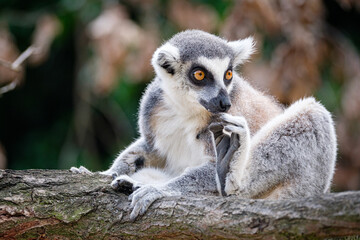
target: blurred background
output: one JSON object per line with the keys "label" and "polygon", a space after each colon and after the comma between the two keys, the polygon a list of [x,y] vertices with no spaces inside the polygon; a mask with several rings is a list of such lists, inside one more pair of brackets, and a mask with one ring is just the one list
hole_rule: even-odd
{"label": "blurred background", "polygon": [[254,36],[257,42],[257,52],[249,63],[242,67],[241,73],[257,88],[275,96],[285,105],[305,96],[314,95],[333,113],[336,124],[339,146],[339,153],[334,185],[336,191],[360,189],[360,1],[356,0],[270,0],[212,1],[198,0],[145,0],[110,1],[96,0],[36,0],[31,1],[11,0],[0,0],[0,168],[21,169],[35,168],[68,169],[72,166],[84,165],[93,171],[107,169],[117,153],[137,137],[137,110],[142,92],[154,75],[150,63],[151,54],[162,42],[181,30],[195,28],[218,34],[230,40]]}

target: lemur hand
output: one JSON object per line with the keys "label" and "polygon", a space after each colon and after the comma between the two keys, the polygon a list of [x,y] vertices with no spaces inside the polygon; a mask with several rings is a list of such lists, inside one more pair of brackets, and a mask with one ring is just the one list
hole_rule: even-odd
{"label": "lemur hand", "polygon": [[242,117],[237,116],[233,116],[229,114],[221,114],[218,121],[211,124],[209,128],[213,132],[215,140],[216,145],[217,159],[216,170],[221,189],[219,189],[222,196],[226,196],[225,189],[225,185],[226,177],[229,172],[230,168],[230,164],[233,159],[235,153],[239,148],[241,143],[240,142],[241,138],[247,133],[247,125],[246,120]]}
{"label": "lemur hand", "polygon": [[133,209],[130,215],[130,220],[133,221],[140,215],[143,215],[151,205],[154,201],[163,197],[171,195],[169,193],[169,192],[164,190],[160,187],[156,187],[148,185],[141,187],[135,191],[129,196],[129,200],[131,200],[131,206]]}

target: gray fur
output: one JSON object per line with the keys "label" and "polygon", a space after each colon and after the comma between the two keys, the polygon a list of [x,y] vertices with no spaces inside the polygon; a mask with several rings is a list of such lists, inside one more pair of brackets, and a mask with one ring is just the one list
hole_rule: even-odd
{"label": "gray fur", "polygon": [[163,100],[162,96],[163,92],[159,85],[159,80],[155,79],[152,83],[148,85],[142,99],[141,100],[139,114],[138,119],[138,124],[140,133],[145,137],[147,150],[149,152],[153,150],[153,141],[154,135],[152,130],[150,126],[150,121],[151,117],[154,113],[154,111],[158,105],[160,105]]}
{"label": "gray fur", "polygon": [[288,121],[280,121],[270,134],[259,144],[251,151],[251,164],[248,164],[241,179],[241,183],[235,193],[241,197],[250,198],[259,198],[268,197],[272,190],[278,187],[280,189],[273,198],[288,198],[303,197],[328,192],[333,175],[336,156],[336,142],[335,133],[332,120],[329,114],[325,108],[311,99],[306,99],[311,109],[296,109]]}
{"label": "gray fur", "polygon": [[227,41],[216,36],[199,30],[188,30],[175,35],[168,41],[178,48],[180,53],[180,58],[182,62],[191,61],[196,60],[199,56],[203,56],[207,58],[219,58],[230,57],[232,60],[234,57],[234,53],[231,48],[227,45]]}
{"label": "gray fur", "polygon": [[[117,174],[118,176],[112,183],[113,188],[133,193],[129,196],[133,210],[131,214],[132,219],[145,213],[148,207],[157,199],[165,196],[205,194],[237,195],[244,198],[278,199],[308,196],[329,191],[336,159],[336,135],[330,113],[311,97],[295,103],[285,110],[272,98],[256,90],[234,72],[231,83],[224,83],[224,74],[230,66],[234,68],[245,61],[253,51],[252,39],[229,42],[213,35],[196,30],[178,33],[155,52],[152,62],[157,76],[146,90],[142,98],[139,114],[139,125],[140,137],[119,155],[109,170],[102,173],[107,175]],[[201,64],[212,74],[208,84],[198,84],[189,78],[192,66]],[[221,90],[224,98],[231,100],[231,106],[227,113],[219,113],[210,109],[211,100],[217,97]],[[77,172],[87,172],[82,168],[73,170]],[[139,168],[139,158],[142,164]]]}

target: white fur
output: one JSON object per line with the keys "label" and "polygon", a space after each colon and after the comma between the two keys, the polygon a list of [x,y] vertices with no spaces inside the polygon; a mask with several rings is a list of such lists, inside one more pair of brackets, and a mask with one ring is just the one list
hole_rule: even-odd
{"label": "white fur", "polygon": [[[191,89],[184,89],[185,87],[184,82],[189,80],[183,78],[183,75],[178,73],[173,76],[169,74],[164,78],[162,78],[161,84],[161,88],[163,89],[166,100],[168,104],[168,108],[172,108],[180,113],[184,113],[187,115],[199,115],[202,110],[203,112],[203,107],[199,104],[197,98],[199,94]],[[189,64],[183,64],[183,68],[187,69]]]}
{"label": "white fur", "polygon": [[180,55],[179,50],[178,48],[169,43],[166,43],[157,49],[153,55],[151,62],[152,65],[157,75],[161,78],[165,78],[165,79],[172,75],[166,71],[166,70],[157,64],[159,53],[162,53],[166,54],[168,58],[172,60],[177,61],[180,59]]}
{"label": "white fur", "polygon": [[[193,91],[184,91],[184,81],[188,81],[183,76],[178,74],[173,75],[169,74],[156,64],[155,60],[160,52],[171,55],[175,59],[179,57],[178,49],[169,44],[165,44],[154,54],[153,61],[154,67],[157,73],[162,78],[161,86],[164,91],[164,100],[165,106],[160,109],[156,114],[156,125],[154,131],[156,136],[154,146],[162,156],[166,158],[166,162],[165,171],[172,176],[178,176],[188,167],[195,167],[200,165],[209,160],[209,157],[204,153],[205,149],[203,143],[196,139],[196,134],[205,127],[207,114],[203,115],[205,110],[197,101],[198,93]],[[224,74],[227,69],[230,60],[228,59],[200,59],[199,62],[209,69],[217,69],[215,67],[220,65],[222,70],[215,73],[217,78],[223,80]],[[225,88],[222,80],[219,84]],[[183,66],[185,69],[187,66]]]}
{"label": "white fur", "polygon": [[156,168],[143,168],[132,175],[131,178],[136,181],[140,183],[156,185],[154,184],[160,184],[169,181],[171,178],[164,170]]}
{"label": "white fur", "polygon": [[[155,148],[167,159],[165,169],[166,172],[173,176],[178,176],[188,167],[193,167],[198,166],[209,160],[204,153],[205,149],[202,143],[196,139],[196,135],[202,127],[202,122],[201,115],[192,114],[180,112],[172,106],[164,110],[158,112],[156,116],[157,118],[157,123],[154,130],[157,137],[155,140]],[[191,112],[191,106],[187,111]]]}
{"label": "white fur", "polygon": [[150,168],[144,168],[136,172],[130,176],[126,175],[121,175],[114,179],[111,184],[113,187],[117,186],[118,182],[124,180],[128,182],[132,183],[134,188],[139,187],[140,187],[146,184],[150,184],[154,186],[160,185],[164,183],[169,181],[172,177],[163,170],[162,169],[154,168],[148,167]]}
{"label": "white fur", "polygon": [[250,57],[255,51],[255,42],[253,38],[251,37],[249,37],[247,38],[235,41],[228,42],[228,43],[233,50],[234,50],[236,57],[234,61],[235,66],[236,65],[241,64],[248,60]]}

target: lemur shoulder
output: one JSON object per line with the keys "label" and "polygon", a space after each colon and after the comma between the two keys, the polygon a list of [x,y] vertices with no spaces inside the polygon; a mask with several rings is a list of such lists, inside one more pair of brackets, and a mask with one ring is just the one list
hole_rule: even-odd
{"label": "lemur shoulder", "polygon": [[117,174],[117,178],[111,183],[114,189],[131,193],[133,211],[131,215],[133,219],[145,212],[152,202],[161,197],[172,195],[203,194],[237,195],[246,198],[259,198],[276,199],[308,196],[329,191],[336,159],[336,139],[333,121],[329,112],[319,103],[312,98],[300,100],[285,109],[272,98],[255,89],[239,75],[235,71],[236,67],[245,62],[255,50],[252,38],[234,41],[228,41],[208,33],[197,30],[189,30],[177,34],[156,50],[151,61],[157,75],[147,88],[142,98],[139,113],[139,125],[140,137],[117,157],[110,169],[102,173],[109,175]]}

